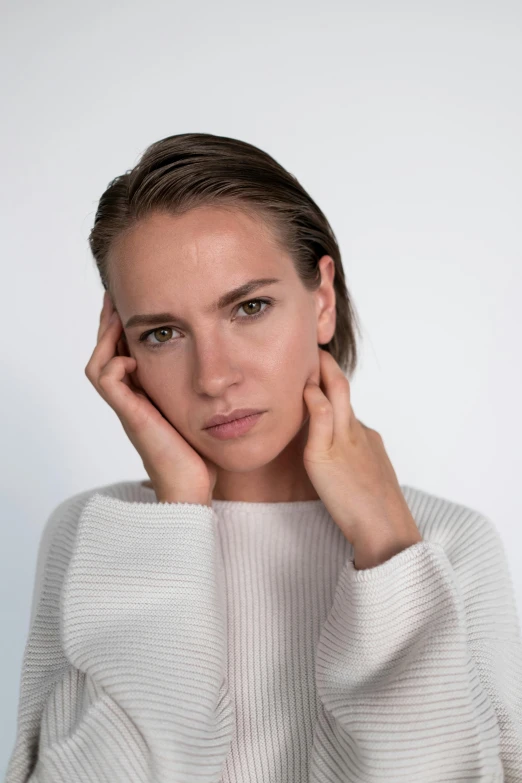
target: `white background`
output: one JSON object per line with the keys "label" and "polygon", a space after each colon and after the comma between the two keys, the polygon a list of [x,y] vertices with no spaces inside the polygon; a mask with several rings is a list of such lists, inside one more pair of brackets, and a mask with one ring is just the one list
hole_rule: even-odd
{"label": "white background", "polygon": [[2,458],[0,712],[0,772],[4,772],[14,739],[21,663],[28,630],[38,544],[51,509],[71,494],[112,482],[147,478],[139,458],[117,418],[83,374],[95,344],[103,290],[86,242],[99,198],[111,179],[133,166],[150,142],[181,132],[206,132],[240,138],[264,149],[296,176],[327,215],[339,240],[346,277],[364,328],[361,362],[352,382],[352,403],[359,419],[380,432],[400,481],[481,511],[493,520],[506,546],[520,613],[522,602],[521,535],[522,513],[521,404],[522,8],[520,2],[345,2],[164,2],[10,2],[2,4],[1,80],[2,132],[1,201]]}

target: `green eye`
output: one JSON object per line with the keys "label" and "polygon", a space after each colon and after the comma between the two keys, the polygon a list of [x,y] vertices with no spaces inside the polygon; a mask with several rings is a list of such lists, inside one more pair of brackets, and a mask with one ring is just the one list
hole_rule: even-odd
{"label": "green eye", "polygon": [[[274,299],[262,299],[256,298],[247,300],[239,304],[237,308],[239,310],[247,305],[254,303],[259,303],[267,305],[264,309],[256,313],[247,315],[236,320],[241,321],[245,321],[249,323],[263,317],[274,305]],[[145,344],[154,350],[160,348],[165,345],[175,342],[171,339],[157,342],[151,341],[148,338],[158,332],[169,330],[172,332],[178,331],[174,327],[165,325],[156,328],[146,332],[139,337],[139,342]]]}

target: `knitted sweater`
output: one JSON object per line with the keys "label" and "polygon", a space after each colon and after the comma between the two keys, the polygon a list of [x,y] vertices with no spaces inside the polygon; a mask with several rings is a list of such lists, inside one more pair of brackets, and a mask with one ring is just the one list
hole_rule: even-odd
{"label": "knitted sweater", "polygon": [[450,783],[522,783],[522,643],[513,586],[502,542],[493,522],[477,511],[406,485],[400,487],[424,539],[375,567],[358,571],[353,564],[353,549],[320,500],[282,503],[256,503],[214,500],[212,505],[158,503],[153,489],[128,481],[89,490],[64,500],[50,515],[51,541],[40,555],[32,618],[22,666],[16,738],[5,783]]}

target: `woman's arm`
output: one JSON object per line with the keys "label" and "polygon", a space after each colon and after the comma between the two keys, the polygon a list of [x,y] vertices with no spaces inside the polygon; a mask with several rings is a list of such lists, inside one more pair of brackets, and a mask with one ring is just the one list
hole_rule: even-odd
{"label": "woman's arm", "polygon": [[349,559],[339,579],[334,603],[321,635],[316,657],[316,682],[323,709],[317,725],[312,762],[312,781],[322,780],[325,758],[338,783],[409,781],[437,781],[479,780],[485,783],[519,783],[522,779],[522,646],[512,586],[500,538],[490,521],[471,514],[467,524],[447,531],[451,562],[441,542],[425,540],[405,549],[377,567],[358,571]]}
{"label": "woman's arm", "polygon": [[79,511],[65,514],[50,547],[37,609],[25,650],[21,682],[16,743],[9,764],[6,783],[72,783],[76,781],[158,783],[194,780],[219,781],[233,732],[234,718],[226,677],[226,621],[223,578],[214,513],[210,507],[193,504],[156,504],[126,501],[95,492]]}

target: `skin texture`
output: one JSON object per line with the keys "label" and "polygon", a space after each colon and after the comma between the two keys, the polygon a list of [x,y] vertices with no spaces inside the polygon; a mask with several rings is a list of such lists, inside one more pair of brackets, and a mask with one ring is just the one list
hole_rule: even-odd
{"label": "skin texture", "polygon": [[[335,331],[334,261],[326,255],[319,260],[322,283],[316,292],[308,292],[300,281],[289,255],[280,249],[268,227],[259,219],[228,207],[200,207],[180,216],[156,212],[119,237],[110,252],[111,296],[123,324],[128,353],[138,364],[131,377],[134,383],[143,389],[171,424],[199,454],[217,465],[217,478],[213,493],[213,499],[252,502],[284,502],[319,499],[303,465],[303,451],[308,438],[309,413],[302,393],[308,378],[320,384],[320,359],[317,345],[329,343]],[[257,408],[268,411],[250,432],[238,438],[220,441],[201,429],[212,414],[242,407]],[[252,278],[279,277],[282,282],[264,286],[221,311],[209,314],[207,309],[220,296]],[[124,329],[127,321],[133,314],[172,311],[187,322],[187,327],[173,321],[157,327],[147,325]],[[156,349],[138,341],[140,336],[151,329],[156,329],[147,339],[164,345]],[[258,298],[275,299],[273,306],[244,304]],[[248,321],[248,315],[266,310],[260,319]]]}

